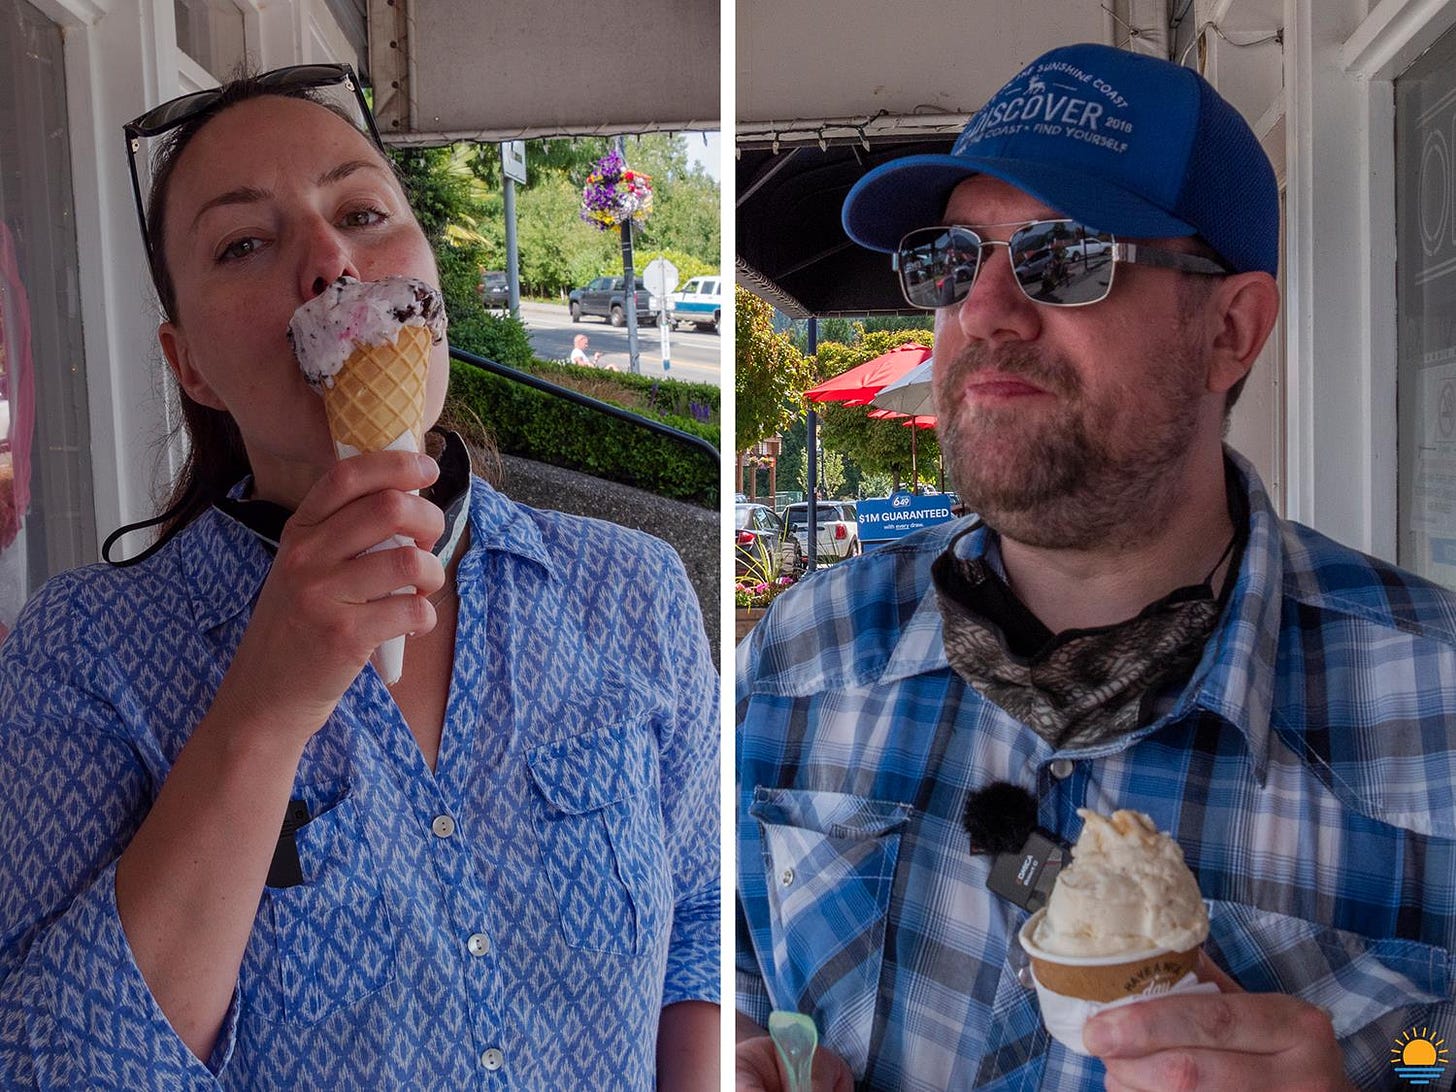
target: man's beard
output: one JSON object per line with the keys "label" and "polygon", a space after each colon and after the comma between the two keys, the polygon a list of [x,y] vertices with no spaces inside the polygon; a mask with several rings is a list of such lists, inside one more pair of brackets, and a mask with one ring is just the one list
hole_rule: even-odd
{"label": "man's beard", "polygon": [[[1193,359],[1194,347],[1181,329],[1148,351],[1154,358],[1140,387],[1104,388],[1101,404],[1087,404],[1080,375],[1068,362],[1025,345],[999,350],[974,342],[948,362],[937,361],[936,396],[950,408],[939,415],[938,431],[960,501],[998,532],[1015,541],[1047,549],[1082,549],[1138,538],[1167,512],[1179,483],[1178,470],[1191,451],[1203,381],[1202,361]],[[1027,380],[1056,399],[1056,407],[981,404],[962,401],[967,380],[983,370]]]}

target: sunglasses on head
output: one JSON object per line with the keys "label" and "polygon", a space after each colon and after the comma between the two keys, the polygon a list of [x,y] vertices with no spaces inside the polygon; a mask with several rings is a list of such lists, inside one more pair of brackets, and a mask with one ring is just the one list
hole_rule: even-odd
{"label": "sunglasses on head", "polygon": [[[183,125],[212,108],[223,95],[221,88],[213,88],[180,96],[151,109],[123,126],[127,148],[135,201],[144,243],[149,261],[156,267],[148,227],[146,204],[138,164],[143,139],[159,137]],[[271,93],[284,94],[340,86],[352,93],[359,116],[357,122],[382,152],[384,146],[361,86],[351,66],[331,63],[289,66],[264,73],[254,78],[257,84]]]}
{"label": "sunglasses on head", "polygon": [[1099,302],[1109,295],[1118,263],[1127,263],[1201,274],[1224,275],[1233,271],[1217,261],[1195,255],[1117,241],[1111,233],[1096,230],[1070,218],[1019,223],[1006,241],[984,238],[976,228],[956,224],[915,229],[903,237],[893,258],[906,301],[916,308],[934,310],[958,304],[971,293],[988,247],[1006,246],[1016,281],[1027,298],[1042,305],[1072,307]]}

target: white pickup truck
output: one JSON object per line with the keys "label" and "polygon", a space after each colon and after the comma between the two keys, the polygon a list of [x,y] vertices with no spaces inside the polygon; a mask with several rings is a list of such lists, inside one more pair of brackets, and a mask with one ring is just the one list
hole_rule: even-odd
{"label": "white pickup truck", "polygon": [[673,324],[693,324],[702,329],[719,330],[722,310],[722,279],[715,276],[691,278],[680,291],[672,293],[669,298],[669,315]]}
{"label": "white pickup truck", "polygon": [[[816,505],[817,513],[816,557],[823,560],[835,560],[861,553],[856,507],[852,501],[818,501]],[[784,518],[787,528],[798,540],[805,554],[809,554],[808,539],[808,502],[796,502],[785,507]]]}

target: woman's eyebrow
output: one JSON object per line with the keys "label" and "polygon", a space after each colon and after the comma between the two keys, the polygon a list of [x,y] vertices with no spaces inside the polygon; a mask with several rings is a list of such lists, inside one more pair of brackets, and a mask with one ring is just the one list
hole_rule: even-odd
{"label": "woman's eyebrow", "polygon": [[[202,205],[194,217],[193,226],[194,231],[205,214],[215,208],[230,205],[251,203],[268,199],[272,196],[272,191],[255,187],[244,186],[233,189],[210,199]],[[339,182],[360,170],[373,170],[392,178],[381,164],[365,159],[357,159],[342,163],[326,171],[316,179],[315,185],[321,188]]]}
{"label": "woman's eyebrow", "polygon": [[388,175],[388,171],[378,162],[365,159],[355,159],[338,165],[320,175],[316,181],[316,185],[320,187],[326,186],[340,181],[361,169],[369,169]]}
{"label": "woman's eyebrow", "polygon": [[192,224],[194,231],[205,214],[215,208],[228,205],[251,203],[264,200],[271,196],[271,192],[260,188],[244,186],[236,188],[216,196],[204,203],[195,214]]}

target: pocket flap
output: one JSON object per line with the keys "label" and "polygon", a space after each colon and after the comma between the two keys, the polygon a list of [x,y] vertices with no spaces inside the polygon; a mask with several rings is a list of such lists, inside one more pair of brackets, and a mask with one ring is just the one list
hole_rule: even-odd
{"label": "pocket flap", "polygon": [[819,833],[831,838],[852,840],[878,837],[897,829],[911,817],[913,810],[911,805],[834,792],[760,787],[756,789],[748,814],[769,825],[794,827]]}
{"label": "pocket flap", "polygon": [[1394,1010],[1410,1006],[1449,1002],[1456,998],[1456,963],[1447,949],[1401,938],[1371,938],[1287,915],[1222,900],[1210,900],[1210,944],[1217,949],[1223,963],[1244,988],[1254,992],[1275,991],[1297,996],[1328,1011],[1337,1037],[1344,1039]]}
{"label": "pocket flap", "polygon": [[567,814],[577,814],[601,808],[634,795],[655,783],[656,749],[645,725],[634,723],[600,728],[566,739],[538,745],[529,749],[527,759],[533,780],[544,798],[556,809]]}

